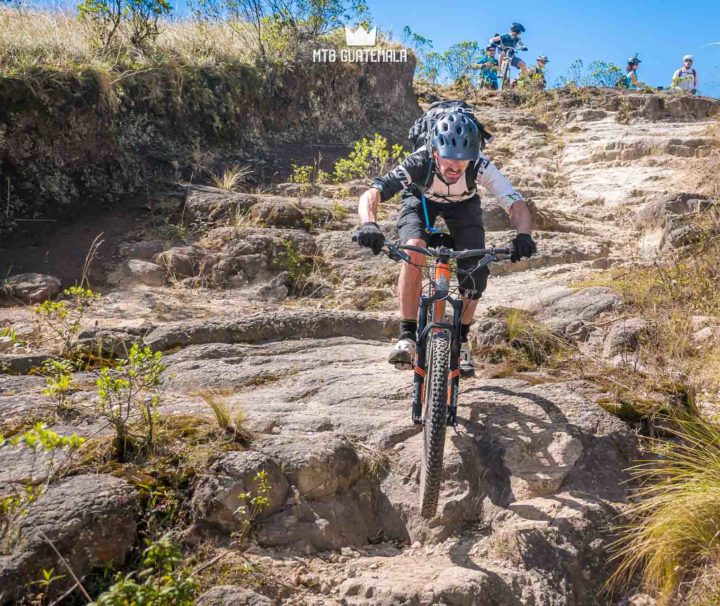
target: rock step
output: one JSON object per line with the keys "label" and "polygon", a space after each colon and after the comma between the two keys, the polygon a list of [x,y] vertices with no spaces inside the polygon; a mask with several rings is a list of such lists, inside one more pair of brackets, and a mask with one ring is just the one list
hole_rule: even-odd
{"label": "rock step", "polygon": [[348,335],[359,339],[386,340],[395,335],[398,321],[391,314],[377,315],[361,312],[307,309],[309,310],[286,310],[274,312],[261,312],[239,319],[178,322],[144,329],[144,335],[135,330],[90,329],[81,333],[79,341],[82,347],[96,347],[98,342],[102,342],[104,348],[120,354],[132,343],[140,341],[157,352],[199,344],[218,343],[265,343],[289,339],[316,338],[320,339]]}

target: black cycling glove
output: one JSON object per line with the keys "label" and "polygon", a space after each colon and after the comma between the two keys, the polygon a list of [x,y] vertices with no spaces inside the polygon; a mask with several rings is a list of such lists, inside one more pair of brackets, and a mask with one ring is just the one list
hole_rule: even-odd
{"label": "black cycling glove", "polygon": [[371,249],[376,256],[380,253],[385,240],[384,236],[376,223],[372,222],[366,222],[361,225],[356,235],[357,241],[360,246],[366,247]]}
{"label": "black cycling glove", "polygon": [[513,252],[510,257],[512,262],[514,263],[524,257],[530,257],[537,252],[537,247],[530,234],[520,233],[512,240],[513,248]]}

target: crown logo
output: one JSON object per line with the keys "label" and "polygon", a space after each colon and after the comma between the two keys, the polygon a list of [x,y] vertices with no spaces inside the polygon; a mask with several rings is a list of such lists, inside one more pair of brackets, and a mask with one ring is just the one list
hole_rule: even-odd
{"label": "crown logo", "polygon": [[371,31],[366,31],[361,25],[354,31],[346,25],[345,28],[346,46],[375,46],[377,35],[377,27],[373,27]]}

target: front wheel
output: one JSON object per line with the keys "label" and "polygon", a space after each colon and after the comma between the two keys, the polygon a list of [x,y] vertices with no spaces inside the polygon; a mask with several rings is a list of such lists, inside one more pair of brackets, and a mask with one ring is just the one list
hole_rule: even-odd
{"label": "front wheel", "polygon": [[445,437],[448,415],[448,399],[449,395],[448,382],[451,348],[450,336],[445,331],[432,334],[428,346],[427,365],[427,375],[425,379],[425,395],[423,415],[424,419],[424,439],[420,479],[421,489],[421,515],[425,518],[431,518],[436,514],[442,474]]}

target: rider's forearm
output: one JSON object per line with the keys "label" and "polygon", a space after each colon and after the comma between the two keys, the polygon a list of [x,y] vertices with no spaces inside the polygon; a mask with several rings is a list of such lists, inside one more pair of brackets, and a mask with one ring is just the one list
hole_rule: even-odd
{"label": "rider's forearm", "polygon": [[364,192],[360,197],[358,211],[361,223],[376,222],[377,210],[381,200],[381,195],[378,189],[372,187]]}
{"label": "rider's forearm", "polygon": [[518,233],[525,233],[529,234],[531,232],[532,222],[532,217],[528,206],[525,201],[520,200],[513,203],[508,212],[512,223]]}

